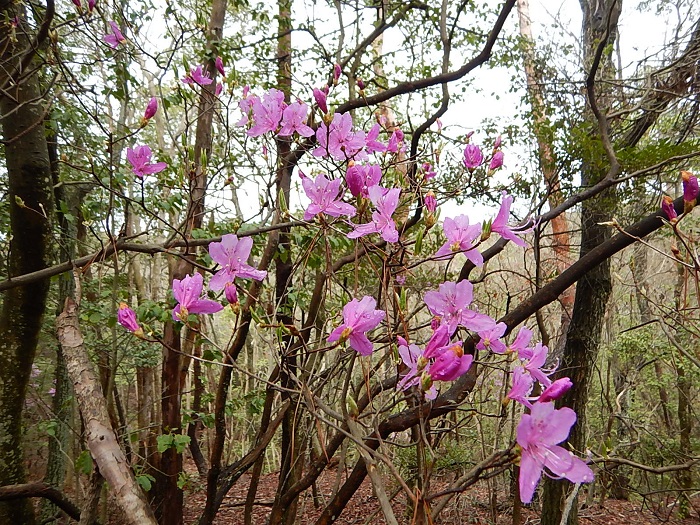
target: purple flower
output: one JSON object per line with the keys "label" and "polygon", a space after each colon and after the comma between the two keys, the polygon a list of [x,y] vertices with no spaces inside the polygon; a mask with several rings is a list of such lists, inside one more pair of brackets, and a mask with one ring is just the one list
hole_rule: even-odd
{"label": "purple flower", "polygon": [[478,332],[480,339],[476,347],[478,350],[490,350],[495,353],[500,354],[504,354],[506,351],[506,346],[501,339],[507,328],[506,324],[501,322],[489,329]]}
{"label": "purple flower", "polygon": [[665,194],[662,200],[662,204],[661,206],[663,211],[666,215],[669,221],[674,222],[676,221],[678,216],[673,203],[673,199]]}
{"label": "purple flower", "polygon": [[500,134],[495,141],[493,146],[493,150],[495,151],[499,149],[501,147],[502,143],[502,138]]}
{"label": "purple flower", "polygon": [[146,122],[152,118],[156,113],[158,109],[158,101],[156,97],[152,97],[149,101],[145,110],[144,115],[142,121]]}
{"label": "purple flower", "polygon": [[[513,197],[508,195],[506,191],[502,192],[503,197],[499,211],[496,217],[491,224],[491,231],[497,233],[505,239],[510,240],[519,246],[526,247],[526,242],[522,239],[508,226],[507,222],[509,217],[510,209],[513,201]],[[531,227],[530,229],[517,231],[520,234],[528,233],[533,230]]]}
{"label": "purple flower", "polygon": [[519,331],[514,341],[508,346],[506,351],[510,353],[516,353],[520,355],[527,351],[526,350],[533,336],[533,332],[529,329],[523,325]]}
{"label": "purple flower", "polygon": [[204,71],[204,66],[200,64],[193,68],[186,76],[181,79],[182,82],[189,85],[197,84],[201,86],[205,86],[210,84],[214,81],[210,77],[209,71]]}
{"label": "purple flower", "polygon": [[683,190],[683,197],[685,202],[693,202],[697,199],[700,189],[698,184],[698,180],[691,172],[685,171],[681,171]]}
{"label": "purple flower", "polygon": [[405,340],[401,339],[398,348],[399,355],[404,363],[409,369],[407,373],[397,382],[397,390],[405,390],[420,383],[420,376],[424,368],[427,366],[428,362],[419,346],[412,344],[408,344]]}
{"label": "purple flower", "polygon": [[422,168],[424,173],[424,177],[426,181],[431,179],[435,177],[436,173],[433,168],[432,164],[425,162],[427,163],[423,163]]}
{"label": "purple flower", "polygon": [[439,258],[450,256],[457,252],[463,252],[470,261],[477,266],[483,266],[483,255],[474,247],[475,243],[481,236],[482,227],[480,223],[470,225],[468,216],[464,215],[459,215],[453,219],[448,217],[443,223],[443,230],[448,240],[436,253],[434,257]]}
{"label": "purple flower", "polygon": [[80,8],[82,7],[82,3],[81,0],[72,0],[72,2],[76,7]]}
{"label": "purple flower", "polygon": [[401,146],[404,137],[404,133],[400,129],[396,129],[392,134],[387,145],[386,150],[390,152],[394,153],[398,152]]}
{"label": "purple flower", "polygon": [[362,93],[366,87],[366,85],[364,81],[360,78],[357,78],[356,84],[360,91],[361,96],[362,94]]}
{"label": "purple flower", "polygon": [[453,381],[465,373],[470,367],[473,361],[473,356],[468,354],[466,356],[463,351],[462,342],[460,341],[449,346],[441,348],[441,352],[435,360],[430,366],[428,373],[433,380],[446,381]]}
{"label": "purple flower", "polygon": [[172,288],[174,297],[178,303],[172,311],[173,320],[178,321],[186,321],[188,314],[203,314],[216,313],[224,308],[221,304],[213,300],[201,298],[203,283],[203,276],[197,272],[193,276],[187,275],[181,280],[173,279]]}
{"label": "purple flower", "polygon": [[512,373],[512,386],[507,395],[508,398],[520,403],[528,408],[532,407],[529,397],[533,387],[534,383],[532,376],[525,371],[521,366],[517,366]]}
{"label": "purple flower", "polygon": [[313,88],[313,94],[314,98],[319,108],[323,114],[328,114],[327,99],[327,94],[323,91],[317,88]]}
{"label": "purple flower", "polygon": [[381,130],[381,126],[376,122],[367,134],[365,138],[365,144],[367,153],[379,152],[383,152],[387,150],[387,147],[382,142],[378,141],[379,134]]}
{"label": "purple flower", "polygon": [[252,101],[253,126],[247,132],[248,136],[255,137],[260,136],[268,132],[274,132],[277,128],[283,115],[286,104],[284,101],[284,93],[278,89],[271,88],[268,92],[264,94],[262,100],[251,97]]}
{"label": "purple flower", "polygon": [[504,153],[500,150],[494,153],[489,165],[489,171],[494,171],[502,167],[504,159]]}
{"label": "purple flower", "polygon": [[137,146],[133,149],[128,147],[126,156],[128,161],[132,166],[133,173],[142,179],[146,175],[158,173],[164,170],[168,165],[164,162],[151,163],[152,152],[149,146],[145,145]]}
{"label": "purple flower", "polygon": [[313,152],[314,156],[322,157],[328,155],[332,156],[335,160],[347,160],[355,158],[366,158],[366,155],[362,155],[361,153],[365,145],[365,135],[364,131],[352,132],[352,116],[348,113],[335,113],[332,121],[328,127],[325,122],[320,125],[316,132],[319,145]]}
{"label": "purple flower", "polygon": [[337,86],[342,70],[340,64],[335,63],[337,64],[334,64],[333,75],[333,84]]}
{"label": "purple flower", "polygon": [[312,202],[306,210],[304,216],[304,220],[309,221],[313,219],[317,214],[322,213],[335,217],[339,217],[343,215],[350,217],[354,217],[356,210],[352,205],[339,201],[339,195],[341,179],[328,180],[324,174],[318,174],[314,181],[307,177],[300,172],[302,179],[302,184],[306,194]]}
{"label": "purple flower", "polygon": [[218,72],[224,77],[226,76],[222,57],[221,56],[217,56],[215,60],[215,66]]}
{"label": "purple flower", "polygon": [[310,137],[315,133],[306,123],[307,118],[308,106],[304,103],[298,101],[290,104],[284,109],[282,119],[281,126],[282,126],[278,134],[280,136],[291,136],[295,131],[300,135],[304,137]]}
{"label": "purple flower", "polygon": [[253,244],[252,237],[245,237],[240,239],[234,234],[228,234],[222,236],[221,242],[212,242],[209,246],[209,253],[212,259],[222,267],[211,279],[209,286],[211,290],[218,291],[224,289],[227,283],[232,283],[236,277],[244,279],[252,279],[260,281],[266,277],[267,272],[258,270],[247,264]]}
{"label": "purple flower", "polygon": [[571,427],[576,423],[576,415],[574,411],[566,407],[556,410],[553,403],[535,403],[532,407],[531,414],[523,414],[517,429],[517,441],[522,449],[519,483],[520,489],[520,496],[523,503],[530,503],[542,473],[545,467],[556,477],[565,478],[574,483],[593,482],[593,473],[583,460],[574,456],[571,452],[557,445],[568,438]]}
{"label": "purple flower", "polygon": [[234,305],[238,303],[238,296],[236,287],[234,283],[229,282],[225,285],[224,290],[224,294],[226,299],[229,304]]}
{"label": "purple flower", "polygon": [[478,332],[493,328],[496,323],[490,316],[467,309],[473,298],[473,284],[467,280],[463,280],[458,283],[448,281],[440,285],[437,291],[426,292],[424,300],[429,310],[432,314],[441,318],[441,324],[447,324],[451,335],[459,325]]}
{"label": "purple flower", "polygon": [[353,196],[357,197],[361,195],[367,199],[369,196],[369,189],[380,182],[382,175],[381,169],[379,165],[359,165],[354,163],[354,161],[349,161],[346,176],[346,180],[348,188]]}
{"label": "purple flower", "polygon": [[138,323],[135,312],[125,303],[121,302],[119,305],[119,309],[117,313],[117,317],[118,323],[138,337],[143,337],[144,333],[143,330]]}
{"label": "purple flower", "polygon": [[483,163],[484,157],[480,147],[474,144],[467,144],[464,151],[464,166],[470,170],[473,170],[480,166]]}
{"label": "purple flower", "polygon": [[552,373],[554,370],[544,371],[542,369],[547,359],[548,351],[548,347],[538,342],[533,349],[527,348],[519,352],[520,359],[527,361],[524,366],[525,370],[536,379],[545,387],[549,387],[552,383],[548,376],[548,373]]}
{"label": "purple flower", "polygon": [[239,108],[243,114],[241,118],[236,124],[236,126],[245,126],[249,124],[250,118],[252,114],[252,108],[254,104],[259,102],[259,98],[255,95],[247,96],[248,86],[244,86],[244,97],[240,100],[238,104]]}
{"label": "purple flower", "polygon": [[541,394],[538,399],[538,403],[544,403],[558,399],[571,389],[573,385],[572,381],[567,377],[563,377],[551,383]]}
{"label": "purple flower", "polygon": [[366,336],[366,332],[377,327],[385,317],[385,312],[381,310],[376,310],[376,300],[369,296],[365,296],[359,302],[356,298],[346,304],[343,309],[343,315],[344,323],[337,327],[328,337],[328,342],[342,341],[349,340],[350,346],[362,355],[367,356],[372,354],[374,348],[373,345]]}
{"label": "purple flower", "polygon": [[437,202],[436,197],[433,191],[429,190],[424,199],[424,203],[426,210],[430,213],[434,213],[437,206]]}
{"label": "purple flower", "polygon": [[354,239],[374,233],[379,233],[386,242],[395,243],[399,238],[399,234],[394,221],[391,217],[398,205],[399,197],[401,192],[400,188],[386,189],[376,185],[368,189],[369,198],[376,208],[372,215],[372,222],[366,224],[354,225],[354,230],[346,235],[349,239]]}
{"label": "purple flower", "polygon": [[88,11],[91,12],[92,12],[96,4],[96,1],[98,0],[88,0]]}
{"label": "purple flower", "polygon": [[120,30],[119,26],[113,21],[108,21],[113,33],[108,33],[103,36],[103,40],[111,47],[115,49],[122,43],[126,42],[126,39]]}

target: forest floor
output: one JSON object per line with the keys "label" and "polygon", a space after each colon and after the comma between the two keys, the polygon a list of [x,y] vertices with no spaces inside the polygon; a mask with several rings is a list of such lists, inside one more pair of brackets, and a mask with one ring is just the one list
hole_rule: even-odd
{"label": "forest floor", "polygon": [[[694,513],[692,518],[681,520],[674,518],[674,500],[658,501],[652,506],[648,501],[645,505],[641,498],[628,501],[606,499],[602,505],[598,501],[579,511],[580,525],[698,525],[700,521],[700,498],[694,499]],[[435,523],[447,525],[477,524],[482,525],[512,525],[512,504],[501,492],[499,501],[489,502],[489,491],[485,482],[471,487],[468,491],[452,500]],[[369,480],[365,481],[335,523],[339,525],[385,525]],[[247,473],[234,485],[219,511],[215,525],[243,525],[243,508],[250,479]],[[262,476],[259,484],[257,500],[258,504],[254,509],[253,525],[265,524],[278,482],[275,473]],[[314,506],[310,489],[300,499],[298,523],[302,525],[314,524],[322,509]],[[194,523],[204,505],[205,494],[202,490],[187,493],[185,523]],[[329,470],[322,475],[318,483],[319,496],[328,500],[336,480],[337,470]],[[402,525],[409,525],[411,521],[406,512],[407,497],[401,492],[393,501],[393,508],[397,518]],[[521,525],[539,524],[539,513],[534,504],[531,508],[523,508]],[[433,484],[435,490],[452,480],[446,478],[442,483],[438,481]],[[391,496],[394,487],[388,483],[387,491]]]}

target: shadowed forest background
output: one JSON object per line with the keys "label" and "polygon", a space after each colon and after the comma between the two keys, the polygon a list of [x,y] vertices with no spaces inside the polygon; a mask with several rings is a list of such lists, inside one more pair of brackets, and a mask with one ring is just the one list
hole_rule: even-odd
{"label": "shadowed forest background", "polygon": [[[199,524],[466,523],[696,523],[700,516],[700,343],[697,185],[700,145],[700,6],[689,0],[569,0],[528,4],[528,0],[385,1],[70,0],[0,0],[0,195],[0,525],[67,523]],[[531,497],[521,489],[545,470]],[[538,413],[546,403],[553,416],[541,422]],[[547,431],[568,417],[571,428]]]}

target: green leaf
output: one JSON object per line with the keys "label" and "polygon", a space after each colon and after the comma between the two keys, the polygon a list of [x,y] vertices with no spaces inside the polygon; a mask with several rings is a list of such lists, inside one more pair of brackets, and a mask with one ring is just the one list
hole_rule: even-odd
{"label": "green leaf", "polygon": [[75,467],[78,472],[86,475],[90,474],[93,470],[93,461],[89,451],[87,450],[83,450],[75,461]]}
{"label": "green leaf", "polygon": [[136,476],[135,477],[137,482],[141,487],[144,491],[148,492],[152,488],[152,484],[155,482],[155,478],[148,474],[141,474]]}
{"label": "green leaf", "polygon": [[160,454],[164,452],[173,445],[173,434],[164,434],[157,437],[157,449]]}

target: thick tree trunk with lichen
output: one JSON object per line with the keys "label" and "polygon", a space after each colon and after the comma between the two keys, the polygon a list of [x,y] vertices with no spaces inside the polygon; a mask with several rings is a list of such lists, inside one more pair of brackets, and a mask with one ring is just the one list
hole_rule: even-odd
{"label": "thick tree trunk with lichen", "polygon": [[[8,186],[7,196],[12,234],[10,244],[9,267],[5,269],[9,278],[45,268],[50,261],[51,247],[51,232],[49,216],[53,211],[50,164],[44,125],[45,106],[37,74],[28,75],[20,69],[20,61],[31,45],[24,13],[14,2],[0,2],[0,45],[2,49],[0,83],[3,87],[0,105]],[[0,486],[25,482],[24,463],[22,449],[22,412],[49,288],[49,280],[45,280],[15,288],[5,293],[0,314],[0,447]],[[10,503],[0,503],[0,524],[34,524],[34,515],[29,499]],[[9,21],[19,16],[19,24],[15,28]]]}

